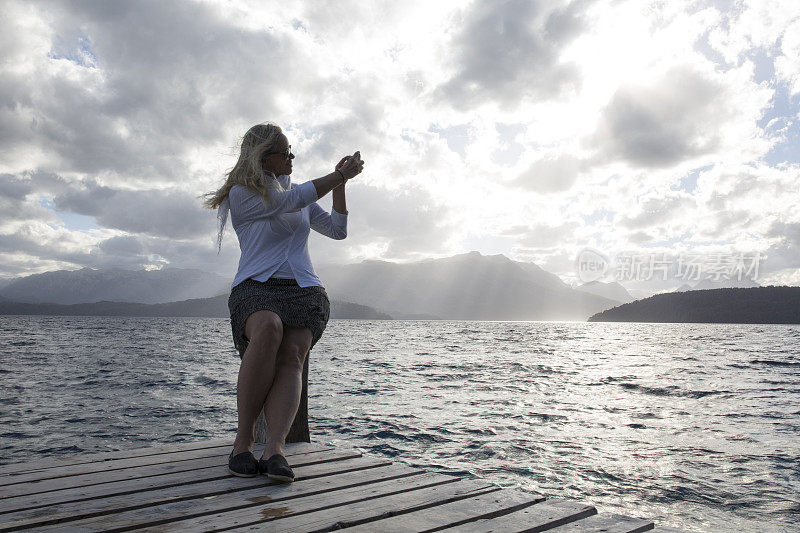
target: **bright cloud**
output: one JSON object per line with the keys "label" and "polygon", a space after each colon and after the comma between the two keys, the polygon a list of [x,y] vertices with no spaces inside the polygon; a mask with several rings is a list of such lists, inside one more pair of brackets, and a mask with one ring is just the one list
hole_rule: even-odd
{"label": "bright cloud", "polygon": [[798,283],[800,266],[797,238],[800,170],[800,4],[789,0],[739,2],[527,1],[495,2],[345,2],[286,5],[278,2],[188,2],[154,1],[85,3],[5,2],[0,35],[0,122],[0,277],[82,266],[138,268],[193,267],[233,276],[239,252],[231,230],[218,256],[214,244],[214,213],[201,209],[199,195],[218,186],[235,159],[238,139],[252,124],[271,120],[283,126],[296,153],[294,181],[303,181],[327,174],[341,157],[360,148],[368,170],[348,185],[349,233],[343,242],[312,236],[312,260],[345,263],[365,259],[412,260],[477,250],[535,262],[571,281],[576,254],[587,245],[603,251],[759,251],[768,255],[761,270],[771,282]]}

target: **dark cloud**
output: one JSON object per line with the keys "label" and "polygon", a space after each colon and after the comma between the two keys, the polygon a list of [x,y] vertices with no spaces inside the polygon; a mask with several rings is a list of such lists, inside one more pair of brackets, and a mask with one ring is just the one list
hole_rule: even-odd
{"label": "dark cloud", "polygon": [[640,87],[627,87],[619,89],[603,111],[598,127],[589,144],[599,150],[598,157],[599,162],[622,160],[639,167],[669,167],[689,158],[713,152],[720,145],[720,127],[735,114],[735,110],[729,107],[726,88],[720,83],[685,66],[672,69],[648,86]]}
{"label": "dark cloud", "polygon": [[24,200],[26,196],[34,190],[30,180],[21,179],[11,174],[0,174],[0,198],[11,200]]}
{"label": "dark cloud", "polygon": [[775,237],[784,238],[800,246],[800,223],[795,222],[793,223],[789,223],[781,221],[774,221],[770,226],[766,234],[767,237]]}
{"label": "dark cloud", "polygon": [[[20,271],[21,264],[27,270],[45,263],[54,261],[72,263],[80,265],[86,265],[92,262],[90,252],[75,252],[70,249],[68,239],[52,239],[42,236],[32,225],[25,225],[13,234],[0,234],[0,248],[4,257],[4,261],[11,271]],[[32,264],[31,258],[37,259]]]}
{"label": "dark cloud", "polygon": [[[216,273],[233,279],[239,255],[239,249],[235,233],[230,229],[223,245],[222,253],[218,254],[211,237],[207,240],[180,240],[142,235],[113,237],[102,241],[92,248],[92,267],[103,268],[95,265],[112,265],[124,268],[140,268],[166,265],[177,268],[194,268]],[[141,267],[125,266],[124,265],[141,265]]]}
{"label": "dark cloud", "polygon": [[43,234],[27,224],[13,234],[0,234],[0,268],[5,275],[16,275],[28,273],[44,265],[53,268],[63,268],[67,264],[100,269],[119,268],[135,270],[167,266],[179,268],[196,268],[232,277],[235,272],[239,251],[235,236],[224,244],[222,253],[218,255],[211,238],[206,241],[184,241],[161,237],[151,237],[144,235],[121,235],[103,239],[95,244],[79,242],[74,234],[62,230]]}
{"label": "dark cloud", "polygon": [[486,101],[494,101],[507,108],[514,108],[525,98],[546,99],[559,95],[565,88],[578,85],[580,78],[576,65],[561,62],[559,57],[563,48],[575,39],[584,27],[583,13],[589,1],[574,1],[554,8],[554,2],[527,0],[512,0],[501,2],[478,2],[471,5],[465,15],[463,25],[454,37],[452,44],[456,74],[437,89],[437,98],[463,110]]}
{"label": "dark cloud", "polygon": [[[49,154],[46,163],[61,172],[114,172],[124,175],[152,176],[152,180],[168,180],[185,172],[180,156],[192,149],[222,139],[221,124],[239,121],[249,124],[267,119],[275,114],[276,87],[298,86],[307,78],[295,65],[304,63],[302,51],[292,46],[292,37],[271,30],[251,31],[235,26],[211,6],[195,2],[122,1],[108,2],[43,3],[35,6],[41,16],[53,24],[49,62],[39,55],[26,58],[33,69],[0,69],[0,100],[6,103],[0,110],[4,126],[0,135],[0,150],[9,151],[22,146],[39,146]],[[32,43],[34,33],[25,27],[5,25],[2,30],[12,33],[0,45],[15,57],[22,54],[17,43],[27,43],[29,51],[41,49],[41,42]]]}
{"label": "dark cloud", "polygon": [[108,255],[125,256],[140,256],[144,253],[144,248],[139,238],[135,236],[125,235],[113,237],[102,241],[97,245],[99,250]]}
{"label": "dark cloud", "polygon": [[51,172],[36,171],[23,172],[22,176],[26,179],[29,179],[35,188],[37,192],[53,194],[54,195],[69,190],[76,181],[75,180],[67,179],[58,174]]}
{"label": "dark cloud", "polygon": [[40,205],[26,201],[28,196],[34,192],[34,185],[30,179],[16,177],[10,174],[0,174],[0,212],[3,216],[2,223],[21,221],[26,221],[52,218],[52,215],[45,208]]}
{"label": "dark cloud", "polygon": [[216,221],[212,211],[200,207],[200,200],[193,195],[178,191],[144,190],[135,191],[114,189],[91,182],[86,182],[56,196],[54,202],[56,209],[94,217],[98,223],[106,227],[130,232],[181,239],[195,238],[213,233]]}

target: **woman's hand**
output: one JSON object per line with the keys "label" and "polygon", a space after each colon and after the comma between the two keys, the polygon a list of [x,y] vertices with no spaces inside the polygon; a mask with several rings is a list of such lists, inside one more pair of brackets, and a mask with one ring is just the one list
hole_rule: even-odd
{"label": "woman's hand", "polygon": [[336,166],[336,170],[344,174],[345,180],[349,180],[362,172],[364,164],[364,161],[360,159],[360,152],[356,151],[353,155],[344,157]]}
{"label": "woman's hand", "polygon": [[360,152],[356,151],[352,156],[348,156],[342,159],[336,166],[334,172],[312,181],[316,190],[317,199],[321,198],[329,192],[344,185],[347,181],[362,172],[364,163],[360,158]]}

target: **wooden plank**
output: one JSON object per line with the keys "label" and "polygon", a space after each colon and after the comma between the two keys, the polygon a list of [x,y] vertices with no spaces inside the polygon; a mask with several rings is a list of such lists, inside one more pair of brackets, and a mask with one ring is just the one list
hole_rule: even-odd
{"label": "wooden plank", "polygon": [[[380,500],[393,495],[415,501],[421,493],[431,499],[432,495],[425,492],[446,485],[457,484],[457,477],[435,473],[421,473],[421,474],[388,481],[381,481],[358,487],[288,500],[273,502],[259,502],[246,508],[195,517],[189,519],[154,525],[139,531],[160,531],[171,530],[183,532],[206,531],[253,525],[258,528],[298,531],[294,523],[283,522],[289,517],[299,518],[314,515],[314,520],[322,520],[326,517],[335,517],[332,523],[351,514],[342,514],[342,509],[365,504],[371,508],[380,509]],[[265,523],[280,518],[280,523]],[[441,498],[441,493],[437,492],[437,500]],[[399,504],[393,502],[391,506],[395,507]],[[484,489],[486,484],[479,486]]]}
{"label": "wooden plank", "polygon": [[593,506],[575,501],[552,498],[509,514],[490,520],[480,520],[459,526],[458,531],[477,533],[500,532],[535,532],[549,530],[558,526],[569,523],[597,514],[596,510]]}
{"label": "wooden plank", "polygon": [[[223,479],[174,486],[134,493],[100,497],[93,499],[42,506],[19,511],[0,514],[0,530],[62,522],[69,520],[75,520],[116,513],[123,511],[193,498],[199,498],[240,491],[272,484],[271,480],[263,476],[251,478],[241,478],[230,476]],[[320,463],[294,468],[298,480],[306,480],[375,468],[387,467],[393,463],[385,459],[359,457],[340,461]],[[325,486],[330,482],[326,479],[318,479],[314,486]]]}
{"label": "wooden plank", "polygon": [[[454,530],[467,532],[510,531],[552,531],[556,533],[585,533],[602,531],[608,533],[689,533],[673,527],[657,527],[649,520],[610,513],[598,514],[592,505],[556,498],[546,499],[540,494],[505,490],[484,481],[426,472],[382,459],[362,457],[359,451],[299,442],[286,445],[287,457],[298,478],[291,484],[275,483],[264,476],[240,478],[230,475],[226,466],[233,438],[226,438],[50,459],[0,466],[0,532],[24,529],[83,531],[127,530],[137,528],[153,531],[251,530],[255,529],[313,531],[351,528],[356,533],[370,531],[392,532]],[[254,452],[259,457],[264,445],[256,445]]]}
{"label": "wooden plank", "polygon": [[[4,486],[56,478],[131,468],[142,466],[184,461],[194,461],[201,458],[216,457],[222,454],[228,455],[233,447],[230,443],[221,447],[202,448],[193,450],[185,450],[130,457],[42,469],[30,472],[18,472],[0,477],[0,486]],[[333,448],[315,444],[299,443],[294,445],[287,445],[285,449],[287,457],[299,454]],[[263,451],[264,444],[253,448],[258,458]]]}
{"label": "wooden plank", "polygon": [[492,492],[469,498],[448,503],[434,507],[391,517],[349,528],[347,533],[367,533],[377,531],[384,533],[407,532],[417,532],[457,526],[478,519],[489,519],[522,509],[545,499],[541,494],[526,493],[519,491],[507,489]]}
{"label": "wooden plank", "polygon": [[548,532],[559,533],[592,533],[600,531],[611,533],[638,533],[652,530],[654,526],[653,521],[612,513],[601,513],[571,523],[548,530]]}
{"label": "wooden plank", "polygon": [[[291,505],[293,499],[307,497],[311,499],[337,491],[383,481],[391,481],[402,478],[421,475],[420,471],[404,465],[385,464],[382,466],[297,481],[290,484],[282,484],[269,480],[264,476],[260,476],[260,486],[252,483],[246,484],[245,490],[210,496],[189,498],[80,520],[66,521],[36,529],[40,531],[52,530],[65,531],[101,531],[133,528],[181,520],[194,515],[199,516],[259,505],[265,502],[284,502],[283,505]],[[370,461],[375,459],[363,459],[363,461]],[[236,478],[250,480],[254,478]]]}
{"label": "wooden plank", "polygon": [[0,465],[0,476],[20,472],[26,472],[57,467],[117,459],[137,456],[156,455],[162,453],[167,453],[215,447],[232,446],[233,437],[222,438],[185,442],[185,443],[103,452],[70,456],[50,457],[17,463]]}
{"label": "wooden plank", "polygon": [[[455,482],[451,482],[430,487],[399,491],[389,495],[352,502],[345,502],[336,506],[293,516],[287,516],[288,512],[295,511],[292,506],[285,511],[279,508],[270,511],[281,517],[273,523],[264,523],[263,518],[269,516],[269,511],[261,515],[262,521],[258,523],[252,523],[244,527],[233,529],[235,531],[274,530],[297,532],[310,531],[324,531],[337,530],[371,522],[387,516],[407,513],[498,490],[498,487],[480,480],[465,479]],[[215,526],[223,524],[215,522]]]}
{"label": "wooden plank", "polygon": [[[129,477],[81,487],[73,487],[67,486],[60,489],[47,492],[27,494],[0,500],[0,513],[73,501],[77,501],[118,494],[126,494],[172,486],[226,478],[231,476],[227,469],[227,455],[214,462],[206,460],[206,467],[191,469],[183,468],[145,477]],[[362,456],[357,450],[342,450],[334,449],[288,457],[291,467],[342,460]],[[165,470],[169,465],[154,465],[118,472],[133,473],[140,469],[151,473],[155,469]]]}
{"label": "wooden plank", "polygon": [[[213,456],[200,458],[190,462],[176,461],[168,463],[156,464],[118,470],[110,470],[57,478],[34,481],[29,483],[0,486],[0,501],[5,498],[87,486],[106,483],[128,479],[137,479],[154,476],[158,476],[185,471],[195,470],[217,466],[225,466],[225,473],[228,473],[227,468],[229,452]],[[340,453],[345,453],[351,456],[357,456],[361,454],[352,450],[331,450],[330,453],[337,457]],[[304,454],[296,456],[306,458],[326,453],[326,451]]]}

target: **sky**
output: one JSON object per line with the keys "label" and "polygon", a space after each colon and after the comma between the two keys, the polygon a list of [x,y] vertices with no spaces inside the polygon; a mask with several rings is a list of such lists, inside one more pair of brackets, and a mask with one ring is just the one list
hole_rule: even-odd
{"label": "sky", "polygon": [[[201,194],[217,189],[236,159],[242,134],[255,123],[274,122],[283,127],[295,154],[293,181],[299,183],[331,173],[338,159],[360,149],[366,170],[347,184],[348,238],[338,242],[313,233],[308,246],[314,263],[353,263],[367,259],[406,262],[476,251],[534,263],[573,284],[588,281],[577,260],[588,253],[618,266],[631,257],[657,258],[675,269],[679,257],[697,257],[711,272],[715,259],[747,256],[760,285],[800,283],[800,1],[577,1],[397,2],[185,2],[140,0],[105,2],[4,2],[0,23],[0,280],[57,269],[100,268],[199,268],[233,278],[240,253],[234,231],[228,228],[220,255],[215,248],[216,212],[201,207]],[[684,283],[675,277],[629,280],[664,289]],[[611,268],[602,280],[621,280],[622,270]],[[331,208],[330,194],[318,203]]]}

